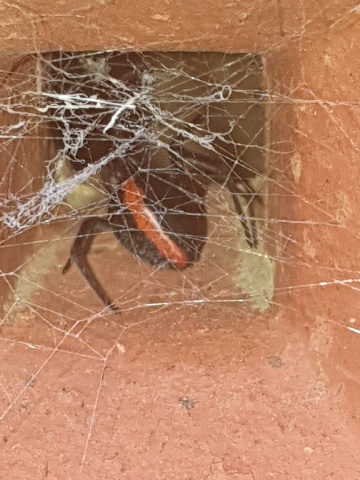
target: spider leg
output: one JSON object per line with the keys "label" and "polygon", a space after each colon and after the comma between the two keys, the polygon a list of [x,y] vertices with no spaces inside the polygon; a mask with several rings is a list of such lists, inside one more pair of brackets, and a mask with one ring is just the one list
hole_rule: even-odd
{"label": "spider leg", "polygon": [[[239,187],[235,181],[231,181],[227,183],[227,187],[232,196],[233,202],[236,210],[240,218],[245,234],[246,239],[249,246],[253,248],[257,248],[258,244],[258,240],[256,219],[254,207],[254,199],[256,195],[249,186],[245,180],[241,182],[245,190],[245,192]],[[245,198],[248,196],[248,192],[251,196],[250,200],[247,203],[247,213],[244,209],[238,197],[239,195]]]}
{"label": "spider leg", "polygon": [[231,194],[233,199],[234,206],[238,214],[245,233],[246,240],[249,246],[253,248],[257,248],[258,244],[258,240],[257,233],[255,217],[253,207],[251,202],[248,207],[249,211],[249,217],[245,212],[238,198],[238,193],[234,193],[232,190]]}
{"label": "spider leg", "polygon": [[107,231],[112,231],[111,227],[106,219],[95,217],[86,220],[83,222],[72,247],[69,259],[63,270],[63,274],[67,273],[73,263],[76,265],[89,286],[102,302],[105,305],[114,313],[120,313],[117,308],[109,298],[94,273],[92,268],[87,260],[87,256],[96,234]]}

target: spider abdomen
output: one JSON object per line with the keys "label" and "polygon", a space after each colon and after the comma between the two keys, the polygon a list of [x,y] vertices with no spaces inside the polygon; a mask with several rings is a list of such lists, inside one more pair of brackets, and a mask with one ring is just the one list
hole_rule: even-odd
{"label": "spider abdomen", "polygon": [[110,223],[115,235],[121,244],[135,256],[144,262],[160,268],[173,268],[181,270],[197,262],[207,238],[207,223],[205,207],[202,200],[205,195],[204,189],[191,181],[188,176],[176,174],[171,176],[160,173],[145,177],[138,175],[124,182],[119,192],[119,197],[110,205],[109,210],[111,214]]}

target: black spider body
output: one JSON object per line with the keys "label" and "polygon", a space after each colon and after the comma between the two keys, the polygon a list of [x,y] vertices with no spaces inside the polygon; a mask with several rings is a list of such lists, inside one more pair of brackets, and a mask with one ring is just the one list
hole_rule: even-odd
{"label": "black spider body", "polygon": [[84,221],[73,244],[68,262],[64,268],[64,274],[74,262],[89,285],[105,305],[109,306],[114,312],[118,311],[97,279],[86,258],[96,234],[106,231],[111,231],[124,248],[131,252],[134,257],[157,268],[182,270],[197,262],[207,239],[207,220],[204,202],[207,189],[187,175],[171,172],[146,172],[135,174],[119,184],[115,183],[118,175],[117,171],[107,179],[113,190],[109,193],[110,199],[107,218],[93,217]]}

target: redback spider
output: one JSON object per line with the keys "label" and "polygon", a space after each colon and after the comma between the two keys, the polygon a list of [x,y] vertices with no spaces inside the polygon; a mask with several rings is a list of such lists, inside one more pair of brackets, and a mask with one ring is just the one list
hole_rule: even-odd
{"label": "redback spider", "polygon": [[64,274],[74,262],[91,288],[101,301],[114,312],[118,312],[117,308],[109,298],[86,259],[95,235],[102,232],[111,231],[120,243],[138,259],[155,267],[181,270],[197,262],[207,238],[207,220],[204,202],[207,188],[184,173],[164,170],[138,172],[124,180],[111,164],[104,168],[104,182],[109,191],[108,218],[93,217],[84,221],[73,244],[68,262],[63,269]]}
{"label": "redback spider", "polygon": [[[114,312],[118,312],[117,308],[105,292],[87,260],[87,256],[95,236],[102,232],[111,231],[120,243],[136,258],[155,267],[182,270],[196,263],[199,259],[207,238],[207,220],[205,202],[209,181],[204,181],[206,169],[203,164],[200,171],[192,174],[180,170],[140,170],[132,175],[116,170],[113,162],[103,169],[103,181],[109,193],[108,216],[104,217],[92,217],[83,222],[71,250],[70,257],[62,273],[67,272],[74,262],[91,288],[101,301]],[[225,182],[224,176],[212,175],[211,180],[225,185],[233,195],[234,204],[240,216],[248,244],[254,248],[258,244],[254,219],[250,219],[250,228],[244,216],[243,210],[236,194],[244,194],[231,178]],[[196,156],[194,168],[199,170],[201,163],[207,159]]]}

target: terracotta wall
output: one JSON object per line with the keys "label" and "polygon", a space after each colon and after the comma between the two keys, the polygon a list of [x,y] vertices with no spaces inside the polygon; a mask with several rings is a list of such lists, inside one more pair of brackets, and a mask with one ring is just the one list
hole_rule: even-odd
{"label": "terracotta wall", "polygon": [[206,0],[202,2],[195,2],[191,0],[171,1],[156,0],[152,2],[123,0],[80,0],[75,3],[71,0],[52,2],[33,0],[24,5],[19,2],[5,3],[1,8],[1,34],[0,49],[6,57],[9,53],[22,54],[26,52],[66,49],[122,49],[181,50],[262,51],[274,50],[286,44],[289,49],[292,42],[297,38],[326,36],[357,21],[357,0],[344,0],[340,2],[321,0],[316,2],[309,0],[288,2],[284,0],[262,0],[255,2],[251,0],[235,0],[224,3],[216,0]]}
{"label": "terracotta wall", "polygon": [[[309,340],[309,346],[322,361],[326,372],[335,382],[346,386],[346,391],[353,399],[359,394],[355,365],[359,362],[358,347],[359,336],[346,330],[350,326],[360,327],[357,320],[359,258],[357,251],[359,228],[358,208],[359,200],[359,109],[358,86],[360,63],[356,50],[360,35],[359,11],[351,9],[349,4],[347,14],[340,13],[331,22],[324,11],[324,28],[321,32],[312,27],[308,34],[288,45],[282,45],[272,50],[267,57],[269,77],[273,93],[292,98],[291,104],[279,102],[272,106],[271,137],[272,147],[281,151],[291,150],[289,154],[279,155],[272,152],[272,165],[275,170],[279,161],[280,171],[273,173],[272,189],[277,193],[271,205],[273,218],[286,221],[277,225],[280,234],[277,253],[279,257],[277,280],[278,293],[274,301],[279,304],[279,315],[288,317],[290,324],[302,325]],[[353,419],[358,418],[360,408],[353,402]],[[289,192],[296,193],[289,198]],[[290,143],[281,144],[285,139]]]}
{"label": "terracotta wall", "polygon": [[[42,126],[32,119],[31,123],[27,124],[23,121],[32,108],[27,103],[29,98],[26,92],[33,91],[37,88],[34,80],[36,66],[32,58],[27,57],[21,58],[13,56],[0,58],[1,97],[3,106],[0,110],[0,118],[2,134],[0,141],[0,169],[1,175],[0,198],[6,198],[6,205],[5,212],[16,211],[16,202],[11,200],[11,193],[21,195],[22,201],[30,198],[33,192],[39,190],[43,183],[45,168],[45,160],[49,158],[49,144]],[[0,230],[1,247],[0,252],[0,271],[6,272],[6,277],[0,277],[0,305],[6,302],[6,298],[14,283],[14,277],[10,273],[16,271],[31,252],[31,248],[39,229],[31,229],[23,232],[12,230],[1,225]]]}
{"label": "terracotta wall", "polygon": [[[271,206],[271,218],[276,220],[270,233],[278,239],[273,253],[279,257],[275,303],[279,304],[279,314],[301,321],[313,340],[320,329],[329,328],[328,345],[319,345],[319,354],[329,357],[332,349],[336,349],[340,363],[335,367],[329,358],[327,366],[333,375],[346,375],[350,392],[356,387],[352,383],[348,352],[357,351],[357,338],[344,328],[354,315],[358,299],[356,284],[349,281],[356,278],[359,223],[357,213],[360,195],[358,185],[359,120],[358,91],[360,64],[358,49],[360,35],[358,2],[354,0],[330,1],[295,1],[275,0],[254,2],[250,0],[230,1],[223,5],[216,0],[166,2],[161,0],[149,2],[90,0],[51,2],[34,0],[23,5],[12,2],[1,7],[2,22],[0,43],[2,68],[8,72],[21,55],[36,51],[58,50],[115,49],[254,51],[264,53],[273,100],[270,112],[270,138],[272,149],[271,192],[275,194]],[[19,172],[13,175],[14,184],[5,186],[18,192],[24,169],[36,179],[42,175],[43,140],[26,139],[11,147],[19,159]],[[11,271],[26,252],[21,245],[9,256],[6,249],[1,250],[1,269]],[[0,167],[6,168],[8,153],[2,151]],[[319,282],[328,282],[332,285],[319,286]],[[20,242],[29,240],[30,232]],[[1,122],[9,121],[4,113]],[[336,282],[349,278],[347,283]],[[35,183],[27,188],[35,188]]]}

